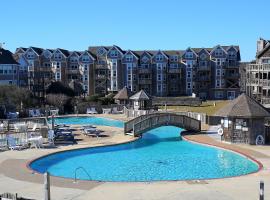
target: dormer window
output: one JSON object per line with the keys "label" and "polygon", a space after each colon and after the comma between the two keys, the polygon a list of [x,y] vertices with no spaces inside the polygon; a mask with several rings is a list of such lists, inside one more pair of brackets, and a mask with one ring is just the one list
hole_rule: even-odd
{"label": "dormer window", "polygon": [[156,61],[163,61],[163,55],[160,54],[156,56]]}
{"label": "dormer window", "polygon": [[114,50],[112,50],[110,54],[112,58],[113,57],[117,57],[118,55],[118,51]]}
{"label": "dormer window", "polygon": [[133,56],[129,54],[130,55],[126,55],[126,59],[124,59],[128,62],[134,61],[133,60]]}
{"label": "dormer window", "polygon": [[104,54],[104,50],[105,49],[101,48],[97,50],[99,51],[97,52],[99,56],[103,54]]}
{"label": "dormer window", "polygon": [[234,51],[229,51],[228,53],[228,57],[231,58],[236,58],[236,52]]}
{"label": "dormer window", "polygon": [[56,53],[54,56],[55,59],[62,59],[62,57],[60,53]]}
{"label": "dormer window", "polygon": [[178,56],[176,55],[174,55],[170,57],[170,61],[173,62],[177,62],[178,60]]}
{"label": "dormer window", "polygon": [[216,49],[215,54],[215,56],[222,56],[223,54],[223,53],[222,49]]}
{"label": "dormer window", "polygon": [[201,54],[200,58],[202,59],[200,60],[205,60],[206,58],[206,54],[204,52],[203,54]]}
{"label": "dormer window", "polygon": [[34,54],[31,52],[30,51],[27,55],[27,58],[32,59],[34,58]]}
{"label": "dormer window", "polygon": [[149,61],[147,60],[149,60],[147,56],[145,56],[142,58],[142,62],[144,62],[145,63]]}
{"label": "dormer window", "polygon": [[193,58],[193,52],[186,52],[186,58],[190,58],[189,59]]}
{"label": "dormer window", "polygon": [[75,57],[71,57],[70,61],[73,62],[77,62],[77,58]]}
{"label": "dormer window", "polygon": [[89,62],[89,57],[87,56],[83,56],[82,59],[83,62]]}

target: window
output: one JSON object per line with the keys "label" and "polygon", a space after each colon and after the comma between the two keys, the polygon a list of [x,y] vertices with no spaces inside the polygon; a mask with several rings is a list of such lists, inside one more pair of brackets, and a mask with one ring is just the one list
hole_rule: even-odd
{"label": "window", "polygon": [[228,57],[231,58],[236,58],[236,52],[234,51],[229,51],[228,53]]}
{"label": "window", "polygon": [[219,48],[220,49],[216,49],[215,54],[215,56],[223,56],[223,50]]}
{"label": "window", "polygon": [[56,68],[59,69],[60,67],[60,63],[58,62],[56,62]]}
{"label": "window", "polygon": [[221,69],[216,69],[216,76],[221,76]]}
{"label": "window", "polygon": [[189,70],[187,73],[187,78],[191,78],[191,72]]}
{"label": "window", "polygon": [[187,89],[191,89],[191,83],[189,82],[187,82]]}
{"label": "window", "polygon": [[207,56],[205,55],[207,54],[203,53],[200,55],[200,59],[205,60]]}
{"label": "window", "polygon": [[177,62],[178,60],[178,56],[176,55],[174,55],[170,57],[170,61],[173,62]]}
{"label": "window", "polygon": [[200,61],[199,64],[201,67],[206,67],[207,65],[207,61]]}
{"label": "window", "polygon": [[127,56],[126,54],[126,59],[124,59],[128,62],[134,61],[133,60],[133,56],[129,54]]}
{"label": "window", "polygon": [[216,91],[215,94],[215,98],[219,99],[222,98],[223,98],[223,91]]}
{"label": "window", "polygon": [[56,80],[59,80],[60,78],[60,73],[58,71],[56,74]]}
{"label": "window", "polygon": [[161,90],[161,86],[162,85],[158,84],[157,91],[160,92]]}
{"label": "window", "polygon": [[88,69],[88,65],[84,65],[84,70],[87,71]]}
{"label": "window", "polygon": [[87,81],[88,80],[88,76],[86,74],[84,77],[84,81]]}
{"label": "window", "polygon": [[117,57],[118,55],[118,51],[116,50],[111,50],[111,54],[110,52],[111,57]]}
{"label": "window", "polygon": [[162,69],[162,64],[158,63],[157,64],[157,69],[160,70]]}
{"label": "window", "polygon": [[147,56],[143,56],[142,61],[143,62],[145,63],[149,61],[147,60],[149,60]]}
{"label": "window", "polygon": [[158,81],[161,81],[161,74],[158,74]]}
{"label": "window", "polygon": [[216,87],[219,88],[220,88],[221,84],[221,80],[219,79],[217,80],[216,81]]}
{"label": "window", "polygon": [[129,70],[127,71],[132,70],[133,64],[131,63],[127,63],[127,70]]}
{"label": "window", "polygon": [[189,59],[193,58],[193,52],[186,52],[186,53],[185,57],[187,58],[191,58]]}
{"label": "window", "polygon": [[128,75],[128,81],[132,80],[131,79],[131,75],[129,73]]}
{"label": "window", "polygon": [[143,69],[148,69],[149,68],[149,64],[143,64],[141,65]]}
{"label": "window", "polygon": [[83,56],[82,59],[83,62],[89,62],[89,57],[87,56]]}
{"label": "window", "polygon": [[163,55],[159,54],[157,55],[156,56],[156,61],[163,61]]}
{"label": "window", "polygon": [[170,63],[170,68],[175,69],[179,68],[178,67],[178,64],[176,63],[172,63],[171,65]]}

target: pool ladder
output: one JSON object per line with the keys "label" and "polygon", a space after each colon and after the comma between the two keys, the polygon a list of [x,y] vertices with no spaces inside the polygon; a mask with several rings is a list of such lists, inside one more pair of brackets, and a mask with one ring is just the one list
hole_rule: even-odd
{"label": "pool ladder", "polygon": [[80,166],[79,168],[78,166],[75,170],[74,181],[74,183],[77,183],[77,171],[80,169],[84,171],[87,175],[91,181],[91,176],[89,174],[86,170],[86,169]]}

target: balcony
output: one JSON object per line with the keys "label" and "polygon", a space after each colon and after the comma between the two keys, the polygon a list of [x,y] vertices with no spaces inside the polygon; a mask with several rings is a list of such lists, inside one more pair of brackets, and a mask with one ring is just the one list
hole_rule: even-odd
{"label": "balcony", "polygon": [[248,64],[246,70],[249,71],[256,71],[254,72],[261,71],[259,72],[266,71],[270,71],[270,64]]}
{"label": "balcony", "polygon": [[68,69],[67,72],[69,74],[79,74],[80,73],[79,69]]}
{"label": "balcony", "polygon": [[211,77],[209,76],[200,76],[195,79],[198,81],[211,81]]}
{"label": "balcony", "polygon": [[98,79],[106,79],[108,77],[106,75],[102,74],[96,74],[95,78]]}
{"label": "balcony", "polygon": [[108,65],[106,64],[96,64],[95,67],[95,69],[109,69]]}
{"label": "balcony", "polygon": [[147,69],[139,68],[138,71],[139,74],[152,73],[152,70],[151,69]]}
{"label": "balcony", "polygon": [[147,85],[152,84],[152,80],[150,79],[139,79],[138,83],[142,85]]}
{"label": "balcony", "polygon": [[240,78],[240,74],[238,73],[226,73],[226,78],[229,79],[236,79]]}
{"label": "balcony", "polygon": [[181,69],[170,69],[169,68],[168,73],[181,73]]}
{"label": "balcony", "polygon": [[211,70],[211,66],[200,66],[196,69],[199,71],[207,71]]}

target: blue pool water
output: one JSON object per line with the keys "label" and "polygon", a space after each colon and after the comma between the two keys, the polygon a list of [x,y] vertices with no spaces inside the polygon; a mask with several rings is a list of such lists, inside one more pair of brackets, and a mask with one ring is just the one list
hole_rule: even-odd
{"label": "blue pool water", "polygon": [[[124,125],[123,121],[115,120],[106,118],[98,117],[58,117],[56,118],[55,119],[55,123],[58,124],[64,124],[71,125],[69,124],[84,125],[94,125],[109,126],[118,127],[122,128]],[[51,123],[51,119],[49,119],[48,122]]]}
{"label": "blue pool water", "polygon": [[70,178],[74,178],[75,169],[82,166],[86,171],[80,169],[77,173],[79,179],[89,180],[110,181],[148,181],[204,179],[229,177],[247,174],[258,170],[258,165],[251,161],[237,154],[227,151],[219,149],[196,144],[181,140],[179,136],[181,129],[173,126],[165,126],[151,130],[144,134],[142,138],[134,142],[119,145],[91,148],[64,152],[50,155],[39,159],[31,163],[30,166],[32,169],[42,173],[49,171],[52,175]]}

